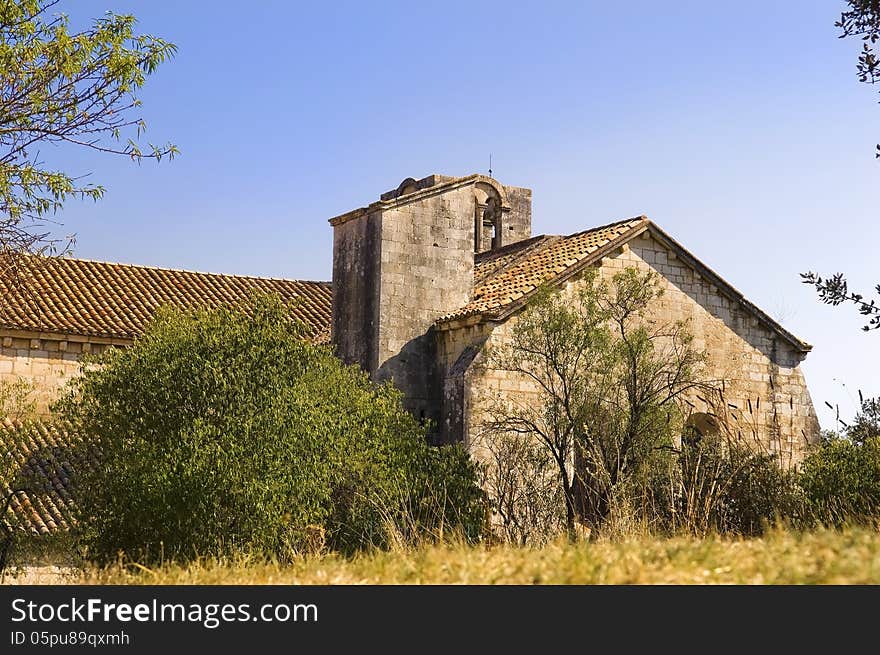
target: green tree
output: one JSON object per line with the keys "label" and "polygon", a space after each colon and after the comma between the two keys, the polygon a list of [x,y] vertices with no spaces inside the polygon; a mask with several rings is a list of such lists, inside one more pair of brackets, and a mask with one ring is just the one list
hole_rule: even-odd
{"label": "green tree", "polygon": [[401,538],[408,542],[449,529],[463,529],[469,537],[478,538],[484,513],[474,465],[460,447],[433,448],[427,444],[425,429],[401,407],[399,393],[389,385],[377,386],[357,367],[344,367],[328,348],[309,344],[280,299],[258,296],[241,307],[186,313],[171,308],[159,313],[145,334],[129,348],[110,351],[96,361],[89,362],[57,409],[70,420],[73,431],[102,452],[101,464],[86,472],[77,486],[84,542],[92,558],[104,562],[122,551],[141,560],[250,552],[280,556],[323,546],[347,552]]}
{"label": "green tree", "polygon": [[[880,0],[847,0],[848,10],[842,13],[835,26],[841,29],[840,38],[855,37],[861,39],[863,44],[857,63],[857,74],[860,82],[874,84],[880,81],[880,57],[875,49],[880,37]],[[814,286],[822,302],[836,306],[846,302],[854,304],[862,315],[869,317],[868,323],[862,328],[867,331],[880,328],[880,307],[876,299],[866,300],[863,294],[852,292],[848,289],[847,281],[843,274],[839,272],[825,278],[811,271],[801,274],[802,282]],[[880,159],[880,145],[876,145],[876,157]],[[875,288],[876,293],[880,295],[880,283]]]}
{"label": "green tree", "polygon": [[859,391],[860,401],[860,410],[854,418],[851,424],[844,424],[844,431],[847,437],[858,444],[862,444],[872,438],[880,438],[880,398],[864,398]]}
{"label": "green tree", "polygon": [[130,157],[136,161],[151,158],[157,160],[174,155],[178,150],[171,144],[142,147],[137,143],[147,126],[139,113],[141,103],[136,94],[153,71],[175,53],[176,46],[156,36],[135,34],[136,17],[109,12],[82,31],[71,31],[67,15],[52,12],[58,0],[0,0],[0,273],[13,269],[21,253],[47,253],[56,251],[60,241],[51,236],[52,215],[71,197],[98,200],[105,192],[104,186],[82,182],[82,176],[51,168],[41,160],[40,146],[62,144]]}
{"label": "green tree", "polygon": [[820,447],[805,459],[799,477],[799,482],[805,493],[815,518],[826,524],[837,525],[853,522],[876,521],[880,516],[880,436],[869,437],[861,442],[833,436],[824,440]]}
{"label": "green tree", "polygon": [[570,536],[576,534],[576,519],[586,523],[594,532],[599,530],[613,509],[614,502],[660,451],[671,448],[673,436],[679,433],[682,415],[678,405],[687,391],[696,387],[703,356],[692,347],[692,339],[683,323],[650,322],[645,315],[652,300],[661,294],[656,274],[627,269],[615,275],[610,282],[600,280],[593,270],[584,276],[571,296],[543,289],[513,324],[510,339],[490,352],[490,366],[517,374],[534,385],[540,399],[535,403],[517,403],[498,399],[492,405],[484,427],[487,438],[524,434],[545,448],[555,466],[565,505],[565,526]]}
{"label": "green tree", "polygon": [[[874,84],[880,81],[880,58],[875,50],[876,45],[880,37],[880,0],[847,0],[848,10],[842,13],[840,18],[834,25],[842,30],[839,38],[854,37],[860,38],[863,43],[862,49],[857,62],[857,75],[860,82]],[[880,158],[880,145],[877,145],[876,157]]]}

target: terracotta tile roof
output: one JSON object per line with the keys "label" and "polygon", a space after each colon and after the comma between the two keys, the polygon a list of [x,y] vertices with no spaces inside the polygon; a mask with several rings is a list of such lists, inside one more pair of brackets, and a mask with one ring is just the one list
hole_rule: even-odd
{"label": "terracotta tile roof", "polygon": [[601,259],[607,250],[617,248],[646,230],[650,230],[651,236],[670,248],[680,259],[717,287],[722,293],[745,309],[801,352],[809,352],[811,346],[788,331],[776,321],[748,300],[725,280],[690,253],[680,244],[645,217],[641,216],[566,236],[544,236],[536,237],[475,256],[474,290],[471,301],[463,307],[438,319],[439,325],[470,317],[476,317],[480,320],[500,320],[519,307],[531,293],[544,284],[553,284],[563,281],[580,268]]}
{"label": "terracotta tile roof", "polygon": [[24,423],[5,420],[0,422],[0,498],[0,511],[5,505],[5,500],[12,488],[25,490],[14,495],[8,510],[1,518],[8,528],[34,534],[48,534],[71,527],[73,506],[71,490],[75,469],[82,466],[95,456],[94,452],[73,447],[73,440],[68,434],[51,423],[29,422]]}
{"label": "terracotta tile roof", "polygon": [[286,301],[296,300],[292,313],[304,322],[313,336],[329,330],[331,310],[331,283],[216,274],[65,258],[26,259],[23,271],[14,281],[0,278],[0,328],[130,339],[140,335],[158,307],[167,303],[186,308],[234,303],[253,291],[276,292]]}
{"label": "terracotta tile roof", "polygon": [[472,300],[462,308],[441,318],[441,322],[489,312],[496,313],[513,304],[542,285],[551,282],[577,264],[582,262],[605,246],[636,231],[647,224],[647,219],[639,217],[618,222],[567,236],[542,236],[508,246],[493,252],[478,254],[475,260],[475,286]]}
{"label": "terracotta tile roof", "polygon": [[551,240],[555,240],[561,237],[542,235],[514,243],[495,250],[488,251],[475,255],[474,283],[476,287],[487,278],[504,268],[514,261],[524,256],[526,252],[533,251]]}

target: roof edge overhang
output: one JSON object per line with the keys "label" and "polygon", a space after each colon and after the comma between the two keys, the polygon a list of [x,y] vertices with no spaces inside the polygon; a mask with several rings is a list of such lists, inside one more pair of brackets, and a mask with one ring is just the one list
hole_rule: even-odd
{"label": "roof edge overhang", "polygon": [[36,339],[50,341],[62,341],[125,346],[131,344],[137,335],[106,333],[99,334],[73,328],[69,331],[47,330],[30,329],[8,325],[0,325],[0,337],[8,337],[24,339]]}
{"label": "roof edge overhang", "polygon": [[675,253],[677,257],[683,261],[718,288],[721,293],[730,300],[738,304],[795,348],[798,352],[807,353],[812,350],[812,345],[798,338],[748,299],[738,290],[695,256],[671,236],[649,220],[646,228],[653,237]]}
{"label": "roof edge overhang", "polygon": [[[585,269],[599,262],[608,255],[646,232],[674,252],[676,256],[714,285],[728,299],[739,305],[791,345],[799,353],[809,353],[812,349],[812,345],[798,338],[749,300],[739,291],[686,249],[677,241],[643,215],[640,221],[630,230],[614,239],[546,282],[545,286],[556,287],[575,277]],[[442,331],[470,326],[485,322],[502,322],[522,309],[537,292],[537,287],[514,301],[496,309],[452,318],[435,323],[435,329]]]}

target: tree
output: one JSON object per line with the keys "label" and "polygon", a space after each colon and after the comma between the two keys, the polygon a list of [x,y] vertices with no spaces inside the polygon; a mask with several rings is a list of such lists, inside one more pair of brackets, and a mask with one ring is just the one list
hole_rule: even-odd
{"label": "tree", "polygon": [[75,487],[84,542],[92,559],[107,562],[121,551],[138,560],[179,559],[246,552],[283,557],[293,552],[326,547],[346,552],[370,546],[385,546],[392,537],[410,542],[446,530],[462,529],[470,539],[479,537],[484,512],[473,463],[460,447],[433,448],[427,444],[425,428],[401,407],[399,394],[391,385],[375,386],[358,367],[345,367],[327,347],[311,345],[303,338],[302,327],[290,319],[289,309],[274,297],[257,297],[240,307],[191,312],[169,309],[158,314],[144,335],[128,348],[109,351],[96,362],[88,362],[57,409],[71,424],[71,431],[102,453],[99,464],[83,474]]}
{"label": "tree", "polygon": [[610,514],[619,494],[651,461],[658,451],[672,447],[672,439],[681,426],[680,402],[686,392],[696,387],[703,356],[692,347],[692,339],[684,324],[652,322],[645,316],[649,305],[661,292],[656,274],[627,269],[615,275],[610,282],[599,280],[594,270],[585,275],[570,296],[543,289],[513,324],[510,339],[489,352],[490,365],[522,377],[533,385],[539,398],[521,402],[498,399],[491,406],[484,426],[487,438],[513,434],[530,437],[550,454],[565,503],[565,528],[574,537],[578,519],[596,533]]}
{"label": "tree", "polygon": [[[849,10],[842,13],[835,26],[841,29],[840,39],[852,36],[861,38],[863,45],[857,64],[857,72],[859,81],[870,84],[880,82],[880,58],[875,50],[876,45],[880,37],[880,0],[847,0]],[[813,272],[801,273],[803,282],[814,286],[822,302],[836,306],[848,301],[854,303],[862,315],[871,317],[863,329],[867,331],[880,328],[880,307],[875,299],[866,302],[862,294],[849,292],[845,277],[839,272],[825,279]],[[876,157],[880,159],[880,144],[877,144]],[[880,283],[874,287],[876,291],[880,295]]]}
{"label": "tree", "polygon": [[[846,0],[850,10],[842,12],[840,19],[834,25],[842,30],[840,38],[853,36],[861,38],[863,45],[857,64],[857,72],[859,81],[864,83],[873,84],[880,81],[880,59],[874,49],[876,44],[880,38],[880,0]],[[877,145],[876,157],[880,158],[880,145]]]}
{"label": "tree", "polygon": [[[864,83],[873,84],[880,81],[880,58],[875,50],[876,45],[880,37],[880,0],[847,0],[849,10],[842,13],[835,26],[841,29],[840,39],[852,36],[861,38],[863,45],[857,64],[858,79]],[[801,273],[803,282],[814,286],[822,302],[836,306],[848,301],[854,303],[862,315],[871,317],[863,329],[867,331],[880,328],[880,307],[875,300],[865,301],[862,294],[850,292],[845,278],[842,273],[837,273],[825,279],[813,272]],[[877,145],[876,157],[880,159],[880,145]],[[876,291],[880,295],[880,283],[874,287]]]}
{"label": "tree", "polygon": [[135,34],[135,16],[108,13],[83,31],[71,32],[67,16],[50,12],[59,0],[0,0],[0,275],[15,269],[20,255],[29,253],[44,254],[55,252],[64,244],[51,236],[50,223],[68,198],[99,199],[105,194],[104,186],[83,182],[83,177],[51,168],[41,159],[40,146],[64,144],[128,157],[136,161],[169,158],[178,153],[175,145],[149,145],[145,151],[137,143],[147,126],[138,113],[141,103],[136,94],[157,67],[175,54],[176,46],[156,36]]}

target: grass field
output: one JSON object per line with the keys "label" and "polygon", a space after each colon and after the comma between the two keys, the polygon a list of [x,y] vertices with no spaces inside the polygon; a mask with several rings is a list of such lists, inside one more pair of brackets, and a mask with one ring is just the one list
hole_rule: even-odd
{"label": "grass field", "polygon": [[330,555],[307,557],[285,565],[251,561],[233,562],[201,561],[184,567],[171,565],[152,570],[133,564],[72,574],[65,581],[73,583],[112,584],[550,584],[880,584],[880,531],[865,529],[849,529],[841,532],[823,531],[801,534],[776,530],[764,538],[747,540],[674,538],[668,539],[645,538],[619,542],[567,544],[560,542],[537,549],[498,547],[436,546],[408,551],[376,552],[348,559]]}

